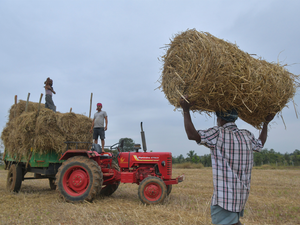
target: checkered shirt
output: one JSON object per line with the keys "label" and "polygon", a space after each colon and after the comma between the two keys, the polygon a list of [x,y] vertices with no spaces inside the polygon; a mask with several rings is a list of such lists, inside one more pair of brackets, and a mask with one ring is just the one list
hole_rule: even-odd
{"label": "checkered shirt", "polygon": [[253,134],[246,130],[242,130],[238,129],[235,123],[231,122],[232,123],[227,123],[221,127],[214,127],[207,130],[199,130],[198,132],[201,137],[201,143],[197,143],[210,148],[211,153],[213,176],[213,180],[214,190],[212,198],[212,205],[218,205],[226,210],[234,212],[239,212],[243,210],[249,195],[250,188],[251,174],[253,163],[253,151],[259,151],[263,148],[261,141],[255,138]]}

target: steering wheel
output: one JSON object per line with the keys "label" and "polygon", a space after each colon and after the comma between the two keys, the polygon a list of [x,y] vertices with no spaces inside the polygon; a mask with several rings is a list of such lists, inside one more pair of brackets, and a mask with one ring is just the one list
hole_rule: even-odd
{"label": "steering wheel", "polygon": [[112,150],[117,148],[120,153],[120,151],[118,147],[114,147],[120,143],[115,143],[117,144],[112,144],[114,145],[110,146],[111,151]]}

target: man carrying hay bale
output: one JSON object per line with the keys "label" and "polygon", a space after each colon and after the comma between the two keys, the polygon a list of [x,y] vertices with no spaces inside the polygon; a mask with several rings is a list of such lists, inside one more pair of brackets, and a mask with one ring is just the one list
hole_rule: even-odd
{"label": "man carrying hay bale", "polygon": [[245,205],[249,195],[250,190],[251,172],[253,164],[253,151],[260,151],[263,147],[266,141],[268,124],[274,117],[274,115],[268,115],[265,119],[261,133],[257,140],[253,134],[246,130],[241,130],[237,128],[235,122],[239,115],[235,109],[224,112],[216,112],[217,118],[217,126],[211,128],[206,130],[196,130],[192,122],[190,114],[190,108],[192,104],[188,103],[186,99],[181,98],[180,103],[183,110],[185,130],[189,140],[195,140],[199,145],[203,145],[210,148],[212,161],[213,177],[214,190],[211,205],[211,215],[213,224],[232,224],[241,225],[239,218],[243,216]]}
{"label": "man carrying hay bale", "polygon": [[55,106],[53,101],[52,98],[52,93],[56,94],[56,93],[53,89],[52,84],[53,86],[53,80],[48,77],[46,81],[44,82],[45,86],[44,86],[46,94],[45,99],[45,108],[47,108],[53,110],[55,113],[56,111],[56,106]]}
{"label": "man carrying hay bale", "polygon": [[[94,120],[93,118],[92,125],[90,131],[93,135],[94,143],[97,144],[98,142],[98,137],[100,136],[102,148],[102,152],[104,152],[104,147],[105,143],[104,138],[105,140],[105,132],[107,129],[108,120],[107,117],[107,113],[104,111],[102,111],[102,105],[101,103],[97,103],[97,111],[99,111],[94,114]],[[104,124],[104,119],[105,121],[105,127]]]}

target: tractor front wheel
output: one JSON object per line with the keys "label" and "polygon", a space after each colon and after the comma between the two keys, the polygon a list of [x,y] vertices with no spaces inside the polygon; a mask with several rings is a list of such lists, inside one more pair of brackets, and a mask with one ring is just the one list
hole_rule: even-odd
{"label": "tractor front wheel", "polygon": [[151,205],[162,203],[166,197],[167,195],[167,189],[165,184],[161,178],[151,176],[144,179],[140,184],[138,190],[138,194],[141,201],[146,204],[153,204]]}
{"label": "tractor front wheel", "polygon": [[21,187],[21,185],[23,177],[22,170],[22,166],[19,164],[12,164],[8,172],[7,179],[7,183],[6,187],[8,191],[10,191],[18,193]]}
{"label": "tractor front wheel", "polygon": [[95,198],[100,191],[102,186],[103,180],[103,175],[100,166],[93,160],[83,156],[75,156],[67,160],[60,166],[56,175],[56,183],[58,192],[64,197],[66,201],[72,202],[85,201],[83,200],[91,201]]}
{"label": "tractor front wheel", "polygon": [[167,195],[169,195],[171,193],[172,189],[172,185],[167,185]]}

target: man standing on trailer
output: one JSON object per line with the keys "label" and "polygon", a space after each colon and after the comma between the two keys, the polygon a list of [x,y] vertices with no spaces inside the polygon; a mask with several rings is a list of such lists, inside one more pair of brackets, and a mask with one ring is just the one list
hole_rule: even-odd
{"label": "man standing on trailer", "polygon": [[251,174],[253,163],[253,151],[260,151],[263,147],[266,141],[268,124],[274,117],[274,115],[266,116],[260,136],[257,140],[253,134],[246,130],[238,129],[235,122],[238,117],[237,111],[233,109],[225,112],[216,112],[217,118],[217,126],[211,128],[206,130],[196,130],[191,120],[190,112],[189,112],[191,104],[181,98],[180,104],[183,110],[185,130],[189,140],[195,140],[199,145],[203,145],[210,148],[213,174],[213,184],[214,188],[211,205],[212,224],[241,225],[240,219],[243,215],[245,205],[249,195],[250,189]]}
{"label": "man standing on trailer", "polygon": [[[98,142],[98,138],[100,135],[102,150],[103,153],[104,151],[104,147],[105,143],[104,138],[105,140],[105,132],[107,129],[108,121],[107,117],[107,113],[104,111],[102,111],[102,105],[101,103],[97,103],[97,111],[94,115],[94,120],[93,118],[92,125],[90,131],[92,134],[93,132],[93,139],[96,141],[93,143],[97,144]],[[105,122],[105,127],[104,124],[104,120]]]}

